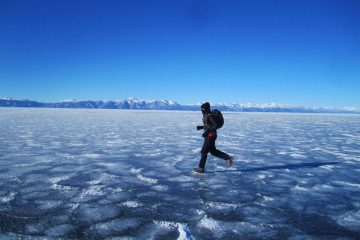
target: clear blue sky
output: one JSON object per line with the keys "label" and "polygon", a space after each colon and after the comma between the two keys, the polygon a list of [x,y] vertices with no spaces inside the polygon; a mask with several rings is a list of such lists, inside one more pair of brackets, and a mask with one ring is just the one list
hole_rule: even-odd
{"label": "clear blue sky", "polygon": [[104,99],[113,100],[135,97],[146,99],[171,99],[185,104],[206,101],[216,102],[261,103],[271,102],[323,106],[360,106],[360,1],[335,0],[269,0],[257,1],[165,0],[104,0],[100,1],[84,0],[0,0],[0,96],[47,101],[56,101],[68,98],[100,100]]}

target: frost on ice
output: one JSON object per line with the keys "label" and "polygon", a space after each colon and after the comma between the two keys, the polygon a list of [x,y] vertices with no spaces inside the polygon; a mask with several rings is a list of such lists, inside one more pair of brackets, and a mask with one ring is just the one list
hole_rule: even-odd
{"label": "frost on ice", "polygon": [[193,174],[190,170],[198,164],[202,142],[201,134],[195,130],[195,126],[201,123],[201,112],[193,112],[62,109],[24,109],[2,108],[0,112],[0,238],[15,239],[24,237],[38,239],[56,238],[77,239],[209,239],[286,239],[338,238],[351,239],[360,238],[360,170],[360,116],[350,115],[283,114],[257,113],[223,113],[227,123],[219,132],[217,147],[237,157],[234,166],[230,171],[223,160],[209,157],[205,174]]}

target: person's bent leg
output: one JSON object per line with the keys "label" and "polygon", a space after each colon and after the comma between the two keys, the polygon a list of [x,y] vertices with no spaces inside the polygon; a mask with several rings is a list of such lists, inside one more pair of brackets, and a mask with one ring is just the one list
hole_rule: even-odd
{"label": "person's bent leg", "polygon": [[229,160],[230,158],[231,157],[227,154],[215,148],[216,149],[214,149],[211,151],[210,152],[211,154],[219,158],[221,158],[225,160]]}
{"label": "person's bent leg", "polygon": [[213,141],[210,146],[210,153],[215,156],[224,160],[228,162],[227,163],[228,167],[231,167],[233,164],[233,158],[224,152],[221,151],[217,149],[216,148],[215,144],[216,136],[213,140]]}

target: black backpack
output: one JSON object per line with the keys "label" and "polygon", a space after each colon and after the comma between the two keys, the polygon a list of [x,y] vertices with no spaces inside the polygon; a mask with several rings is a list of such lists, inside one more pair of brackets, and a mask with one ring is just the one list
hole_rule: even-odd
{"label": "black backpack", "polygon": [[212,110],[212,115],[213,115],[216,122],[216,129],[220,129],[224,124],[224,119],[222,114],[220,110],[216,109]]}

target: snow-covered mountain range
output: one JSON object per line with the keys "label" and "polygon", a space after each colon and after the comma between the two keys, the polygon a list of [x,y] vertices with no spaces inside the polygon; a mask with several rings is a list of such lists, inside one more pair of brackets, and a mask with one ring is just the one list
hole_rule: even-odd
{"label": "snow-covered mountain range", "polygon": [[[68,99],[53,103],[48,103],[35,101],[24,99],[15,99],[7,97],[0,97],[0,107],[32,107],[55,108],[81,108],[104,109],[132,109],[155,110],[199,110],[200,103],[192,105],[183,105],[171,100],[142,100],[134,98],[113,101],[107,100],[100,100],[96,101],[90,100],[84,101],[80,101],[73,99]],[[353,107],[308,107],[293,105],[271,103],[267,104],[257,104],[249,103],[245,104],[231,103],[219,103],[212,106],[223,111],[246,112],[291,112],[314,113],[360,113],[360,110]]]}

